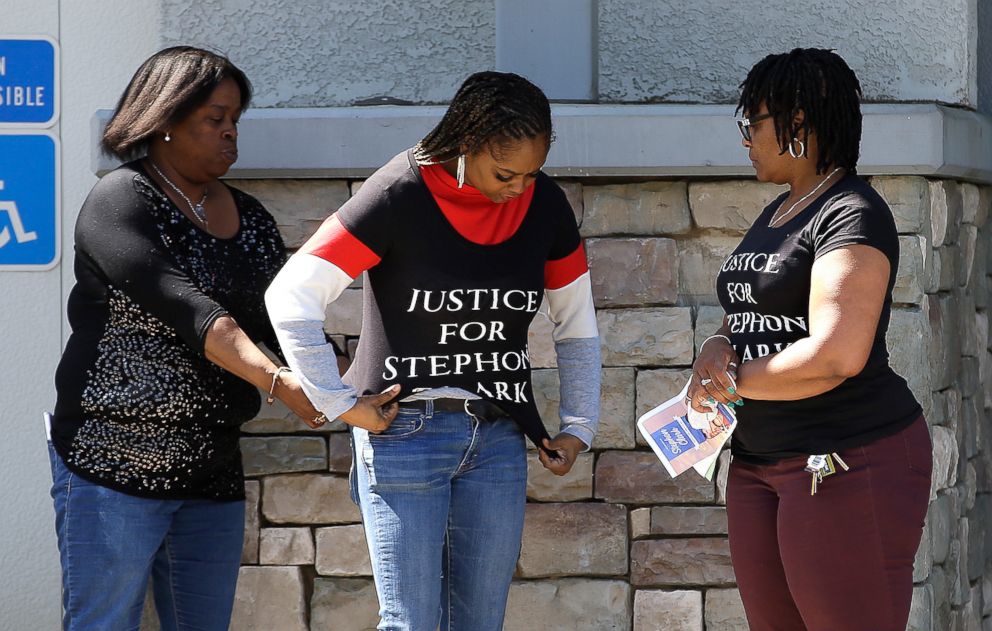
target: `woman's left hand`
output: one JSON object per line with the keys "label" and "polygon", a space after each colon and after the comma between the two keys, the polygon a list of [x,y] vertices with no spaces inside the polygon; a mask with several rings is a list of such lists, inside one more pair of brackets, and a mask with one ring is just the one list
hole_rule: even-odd
{"label": "woman's left hand", "polygon": [[736,373],[739,360],[732,346],[726,340],[716,337],[703,344],[693,365],[693,372],[687,394],[689,404],[698,412],[710,412],[715,403],[734,404],[742,400],[736,392]]}
{"label": "woman's left hand", "polygon": [[311,429],[317,429],[326,423],[328,419],[318,410],[314,407],[304,392],[297,376],[290,371],[286,371],[279,374],[274,394],[281,401],[295,414],[303,420]]}
{"label": "woman's left hand", "polygon": [[[585,449],[585,444],[578,438],[571,434],[562,432],[558,434],[553,440],[543,439],[544,450],[539,448],[538,452],[540,461],[544,467],[556,475],[563,476],[570,471],[579,453]],[[557,456],[550,456],[545,450],[556,452]]]}

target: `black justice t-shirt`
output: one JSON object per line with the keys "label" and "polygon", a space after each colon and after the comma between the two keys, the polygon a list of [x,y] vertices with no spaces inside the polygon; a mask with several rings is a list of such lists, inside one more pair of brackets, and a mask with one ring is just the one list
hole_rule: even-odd
{"label": "black justice t-shirt", "polygon": [[822,196],[779,227],[768,228],[769,220],[785,199],[785,193],[766,207],[722,267],[717,278],[717,294],[728,319],[731,341],[742,363],[779,352],[808,334],[811,269],[816,258],[841,247],[862,243],[880,250],[890,261],[889,283],[869,357],[863,371],[826,393],[795,401],[771,401],[749,400],[737,411],[739,424],[732,441],[733,456],[754,462],[773,462],[786,457],[832,452],[863,445],[904,428],[921,414],[921,408],[904,380],[889,367],[886,337],[899,255],[898,235],[890,209],[885,202],[864,180],[849,174],[829,188]]}
{"label": "black justice t-shirt", "polygon": [[424,181],[410,151],[400,154],[376,172],[336,214],[344,228],[382,260],[368,270],[364,296],[362,333],[354,361],[343,381],[363,393],[379,392],[398,382],[407,393],[423,388],[459,387],[492,402],[513,418],[536,445],[549,436],[537,410],[532,389],[527,331],[543,297],[546,264],[576,251],[581,239],[564,192],[545,174],[538,173],[533,198],[523,221],[511,237],[497,244],[483,245],[466,239],[448,222]]}

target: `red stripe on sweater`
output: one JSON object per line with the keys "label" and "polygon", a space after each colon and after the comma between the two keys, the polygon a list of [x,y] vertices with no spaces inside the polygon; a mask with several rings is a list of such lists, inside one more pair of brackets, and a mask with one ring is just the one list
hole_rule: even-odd
{"label": "red stripe on sweater", "polygon": [[338,219],[335,214],[325,220],[313,236],[301,247],[299,251],[317,256],[337,266],[352,278],[356,278],[364,271],[378,264],[381,258],[347,230]]}
{"label": "red stripe on sweater", "polygon": [[558,289],[571,283],[589,270],[583,244],[580,242],[577,248],[570,254],[560,259],[546,261],[544,276],[546,289]]}

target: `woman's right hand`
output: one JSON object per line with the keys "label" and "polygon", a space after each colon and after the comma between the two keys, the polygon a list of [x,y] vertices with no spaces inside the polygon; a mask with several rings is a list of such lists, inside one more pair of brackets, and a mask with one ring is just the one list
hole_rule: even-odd
{"label": "woman's right hand", "polygon": [[400,393],[400,384],[395,384],[379,394],[360,396],[353,407],[339,416],[342,421],[355,427],[363,428],[374,434],[380,433],[387,429],[398,413],[399,406],[397,401],[386,404]]}
{"label": "woman's right hand", "polygon": [[708,412],[712,410],[705,404],[710,400],[726,404],[742,403],[740,396],[736,394],[736,374],[739,360],[731,344],[721,337],[712,338],[703,345],[693,365],[693,373],[687,395],[693,408],[700,412]]}

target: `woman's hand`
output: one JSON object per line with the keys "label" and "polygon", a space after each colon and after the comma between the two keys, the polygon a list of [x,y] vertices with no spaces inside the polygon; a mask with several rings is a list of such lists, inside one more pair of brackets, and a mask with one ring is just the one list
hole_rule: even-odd
{"label": "woman's hand", "polygon": [[736,373],[739,360],[731,344],[722,337],[713,337],[703,344],[693,366],[693,372],[687,395],[690,405],[699,412],[710,412],[711,408],[707,404],[723,403],[728,404],[743,404],[736,392]]}
{"label": "woman's hand", "polygon": [[276,387],[273,394],[309,426],[315,430],[327,422],[326,417],[314,407],[303,391],[297,376],[290,371],[282,371],[276,379]]}
{"label": "woman's hand", "polygon": [[708,428],[704,432],[708,440],[709,439],[715,438],[724,432],[727,428],[727,427],[719,416],[717,418],[711,421]]}
{"label": "woman's hand", "polygon": [[[553,440],[543,439],[544,449],[538,449],[539,459],[543,466],[556,475],[563,476],[569,472],[573,465],[578,454],[585,449],[585,444],[577,437],[570,433],[559,433]],[[549,456],[545,449],[558,454],[555,456]]]}
{"label": "woman's hand", "polygon": [[368,430],[370,433],[377,434],[387,429],[397,414],[399,409],[398,402],[386,403],[398,395],[401,387],[396,384],[379,394],[360,396],[354,406],[349,410],[340,415],[340,419],[350,425]]}

